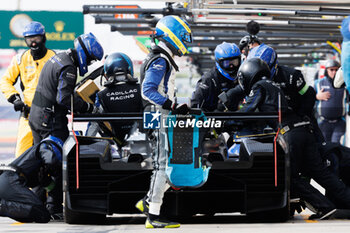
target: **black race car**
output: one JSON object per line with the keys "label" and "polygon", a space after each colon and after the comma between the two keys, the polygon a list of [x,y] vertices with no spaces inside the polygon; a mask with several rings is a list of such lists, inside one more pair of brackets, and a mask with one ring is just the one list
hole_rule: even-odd
{"label": "black race car", "polygon": [[[244,136],[230,137],[231,145],[239,149],[234,152],[228,153],[226,143],[219,143],[214,131],[208,129],[208,133],[200,143],[203,147],[201,159],[211,166],[207,182],[199,188],[184,188],[178,189],[170,188],[165,194],[162,210],[167,216],[180,217],[188,217],[198,214],[212,215],[216,213],[227,213],[238,212],[254,218],[260,218],[267,221],[286,221],[290,216],[289,189],[289,157],[286,151],[286,145],[283,136],[271,132]],[[90,223],[104,220],[106,215],[139,213],[135,206],[136,202],[144,197],[149,188],[150,176],[152,172],[152,163],[151,156],[157,141],[148,133],[138,132],[138,138],[129,138],[119,154],[114,154],[113,149],[115,143],[112,138],[77,136],[70,136],[64,146],[63,171],[64,207],[65,223]],[[205,117],[230,121],[231,125],[242,127],[241,121],[246,125],[262,120],[277,120],[277,114],[267,114],[255,113],[251,114],[227,113],[207,113]],[[133,120],[141,122],[143,118],[141,113],[133,114],[116,114],[82,115],[74,117],[73,121],[116,121]]]}

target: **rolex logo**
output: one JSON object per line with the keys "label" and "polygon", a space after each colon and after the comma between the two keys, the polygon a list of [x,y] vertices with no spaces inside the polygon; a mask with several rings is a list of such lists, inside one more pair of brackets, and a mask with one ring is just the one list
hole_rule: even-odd
{"label": "rolex logo", "polygon": [[54,24],[55,30],[58,32],[62,32],[64,29],[65,23],[62,21],[56,21]]}

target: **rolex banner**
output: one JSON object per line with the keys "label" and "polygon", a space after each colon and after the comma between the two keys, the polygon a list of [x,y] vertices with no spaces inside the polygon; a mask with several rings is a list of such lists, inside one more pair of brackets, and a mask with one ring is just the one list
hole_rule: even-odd
{"label": "rolex banner", "polygon": [[73,42],[75,38],[84,32],[84,20],[82,12],[67,12],[45,11],[0,11],[0,49],[23,49],[27,48],[22,35],[25,26],[32,21],[37,21],[43,24],[46,31],[47,47],[51,49],[67,49],[73,47]]}

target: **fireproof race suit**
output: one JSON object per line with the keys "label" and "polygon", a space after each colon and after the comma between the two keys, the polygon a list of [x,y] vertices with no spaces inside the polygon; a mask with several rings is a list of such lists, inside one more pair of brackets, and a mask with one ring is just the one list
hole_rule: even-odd
{"label": "fireproof race suit", "polygon": [[197,83],[196,88],[192,95],[191,102],[191,107],[198,107],[205,111],[212,111],[217,110],[221,111],[225,110],[225,106],[229,110],[233,111],[237,110],[239,101],[243,99],[244,95],[243,91],[239,92],[238,95],[235,95],[234,98],[230,98],[226,104],[222,107],[219,103],[219,96],[222,92],[235,91],[234,87],[236,86],[239,87],[235,82],[228,79],[221,75],[215,66],[209,72],[205,73],[202,77]]}
{"label": "fireproof race suit", "polygon": [[276,73],[273,78],[273,81],[280,87],[284,94],[284,95],[288,102],[288,106],[292,108],[293,111],[301,117],[306,116],[310,119],[313,126],[313,130],[315,138],[317,142],[324,142],[324,138],[319,128],[313,111],[316,98],[316,93],[314,89],[307,84],[301,72],[300,71],[290,67],[278,65]]}
{"label": "fireproof race suit", "polygon": [[[0,81],[0,88],[6,98],[11,102],[14,100],[12,100],[17,94],[19,97],[19,93],[14,86],[18,79],[20,81],[20,85],[24,99],[23,100],[24,104],[31,107],[35,91],[39,78],[40,73],[44,65],[50,57],[52,57],[55,53],[53,50],[47,49],[47,51],[42,58],[34,60],[33,56],[31,54],[31,50],[26,50],[24,53],[18,54],[13,58],[10,65],[4,75]],[[21,115],[18,128],[16,151],[15,155],[17,157],[23,153],[26,150],[33,145],[33,138],[31,130],[28,123],[28,107]]]}
{"label": "fireproof race suit", "polygon": [[[282,121],[283,131],[289,145],[289,149],[291,172],[291,193],[310,203],[315,209],[322,213],[327,213],[336,206],[331,202],[307,181],[300,176],[303,175],[312,178],[328,191],[337,202],[341,204],[342,208],[350,208],[350,190],[335,174],[331,173],[322,160],[317,147],[310,122],[305,122],[296,114],[287,110],[285,112],[286,106],[283,95],[281,93]],[[259,111],[276,112],[278,108],[278,92],[283,93],[268,80],[261,80],[253,85],[252,90],[246,101],[246,103],[240,111],[247,112],[252,112],[259,108]],[[272,123],[271,125],[274,129],[277,125]]]}
{"label": "fireproof race suit", "polygon": [[[39,143],[44,138],[50,135],[60,138],[64,142],[69,135],[68,126],[67,128],[68,120],[66,116],[71,107],[71,96],[74,92],[77,76],[77,56],[74,50],[69,49],[56,55],[49,59],[49,60],[42,70],[33,101],[29,117],[29,123],[33,132],[34,144]],[[84,113],[88,111],[91,105],[85,102],[80,97],[74,97],[74,111]]]}
{"label": "fireproof race suit", "polygon": [[[136,83],[121,82],[117,83],[113,83],[106,86],[106,88],[97,93],[96,96],[95,105],[100,107],[101,112],[112,113],[119,113],[142,112],[142,101],[140,88],[140,84]],[[130,136],[131,129],[132,129],[135,123],[134,121],[125,121],[121,122],[110,122],[112,129],[113,136],[117,141],[119,145],[123,145],[126,139],[126,135]],[[90,122],[86,135],[91,136],[95,136],[99,130],[101,134],[100,124],[96,122]],[[111,136],[102,129],[102,136]]]}
{"label": "fireproof race suit", "polygon": [[[62,182],[61,178],[62,172],[62,150],[63,142],[57,138],[53,137],[49,137],[38,144],[33,146],[7,166],[0,166],[0,198],[0,216],[9,217],[21,222],[34,222],[45,223],[50,220],[50,214],[55,214],[49,210],[57,210],[62,212]],[[45,187],[49,194],[48,200],[47,204],[56,207],[47,209],[44,204],[33,191],[29,189],[39,185]]]}
{"label": "fireproof race suit", "polygon": [[[158,47],[155,46],[144,62],[141,69],[142,91],[142,97],[146,100],[155,105],[157,110],[164,116],[169,115],[169,110],[163,109],[162,106],[167,102],[174,100],[174,89],[175,75],[171,76],[172,68],[178,69],[171,56],[171,52],[164,43],[160,43]],[[166,179],[166,173],[165,173],[167,158],[169,152],[168,143],[168,138],[164,127],[160,127],[157,133],[158,144],[153,155],[153,162],[154,170],[151,179],[150,188],[147,195],[150,208],[148,212],[155,215],[159,215],[160,210],[163,200],[164,192],[170,187]],[[147,108],[149,103],[144,106]]]}

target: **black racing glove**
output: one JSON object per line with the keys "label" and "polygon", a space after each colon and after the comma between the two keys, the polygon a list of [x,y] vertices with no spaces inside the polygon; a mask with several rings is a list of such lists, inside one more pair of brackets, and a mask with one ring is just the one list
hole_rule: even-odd
{"label": "black racing glove", "polygon": [[21,111],[22,112],[25,106],[24,102],[21,100],[17,100],[19,101],[15,101],[14,104],[13,102],[15,111]]}
{"label": "black racing glove", "polygon": [[187,104],[183,103],[183,104],[172,103],[172,101],[168,99],[167,99],[163,105],[162,106],[163,109],[170,110],[171,110],[173,115],[178,114],[184,115],[188,113],[189,112],[189,108]]}
{"label": "black racing glove", "polygon": [[218,101],[217,108],[215,109],[217,113],[218,112],[224,112],[226,109],[225,105],[220,101]]}
{"label": "black racing glove", "polygon": [[25,105],[23,109],[23,116],[26,118],[28,118],[30,111],[30,107],[27,105]]}
{"label": "black racing glove", "polygon": [[183,103],[184,104],[176,104],[173,110],[172,109],[172,114],[175,114],[173,115],[178,114],[184,115],[188,113],[189,113],[189,108],[187,104]]}
{"label": "black racing glove", "polygon": [[241,50],[248,46],[248,45],[250,41],[250,37],[251,36],[247,35],[245,36],[240,40],[239,45],[239,49]]}
{"label": "black racing glove", "polygon": [[16,94],[13,95],[7,100],[14,105],[14,110],[17,111],[23,111],[25,106],[24,102],[21,99],[20,95]]}

